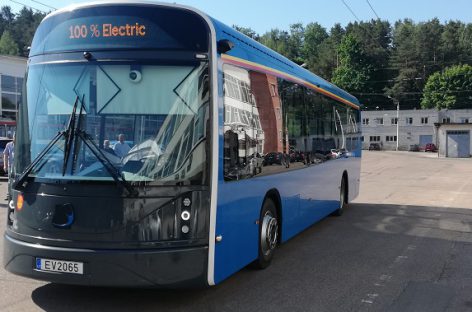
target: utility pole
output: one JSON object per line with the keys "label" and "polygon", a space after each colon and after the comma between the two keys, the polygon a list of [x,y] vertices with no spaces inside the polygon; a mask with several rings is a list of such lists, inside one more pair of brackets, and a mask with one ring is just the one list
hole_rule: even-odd
{"label": "utility pole", "polygon": [[394,98],[394,102],[396,102],[397,109],[396,132],[396,151],[398,151],[399,147],[399,101],[395,99]]}
{"label": "utility pole", "polygon": [[390,99],[391,99],[396,106],[397,111],[396,118],[396,151],[400,150],[399,149],[399,109],[400,111],[399,104],[399,100],[390,96],[386,96]]}

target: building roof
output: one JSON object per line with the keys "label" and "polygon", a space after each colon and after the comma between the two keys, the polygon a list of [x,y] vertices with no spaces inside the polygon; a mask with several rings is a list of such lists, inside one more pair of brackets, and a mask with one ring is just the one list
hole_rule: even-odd
{"label": "building roof", "polygon": [[22,62],[26,63],[27,61],[27,57],[16,56],[8,55],[0,55],[0,60],[11,61]]}

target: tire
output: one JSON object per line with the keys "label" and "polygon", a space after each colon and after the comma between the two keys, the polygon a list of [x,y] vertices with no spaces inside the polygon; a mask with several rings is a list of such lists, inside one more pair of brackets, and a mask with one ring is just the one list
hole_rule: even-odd
{"label": "tire", "polygon": [[332,213],[333,216],[341,216],[346,208],[347,208],[348,203],[347,200],[348,196],[347,191],[347,180],[344,175],[341,182],[339,198],[340,200],[339,208]]}
{"label": "tire", "polygon": [[258,269],[263,269],[267,268],[270,264],[272,260],[279,238],[278,236],[279,232],[278,230],[279,224],[276,207],[272,199],[266,198],[263,205],[260,216],[259,223],[259,238],[258,259],[254,262],[254,266]]}

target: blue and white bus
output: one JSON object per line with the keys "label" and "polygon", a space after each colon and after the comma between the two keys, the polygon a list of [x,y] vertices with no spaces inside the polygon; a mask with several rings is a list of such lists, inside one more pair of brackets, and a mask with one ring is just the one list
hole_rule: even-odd
{"label": "blue and white bus", "polygon": [[4,239],[4,264],[8,271],[31,278],[65,284],[150,287],[186,287],[216,285],[249,264],[264,268],[270,264],[276,247],[330,214],[340,215],[348,202],[358,195],[361,155],[359,102],[351,95],[231,28],[193,8],[147,1],[116,1],[74,5],[49,14],[37,29],[30,51],[23,101],[19,107],[15,157],[15,180]]}

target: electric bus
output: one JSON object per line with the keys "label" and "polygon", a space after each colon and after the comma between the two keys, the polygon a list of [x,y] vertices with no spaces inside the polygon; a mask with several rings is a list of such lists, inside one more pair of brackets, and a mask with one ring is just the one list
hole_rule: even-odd
{"label": "electric bus", "polygon": [[22,102],[18,110],[14,170],[13,200],[9,204],[6,230],[4,236],[4,265],[9,272],[35,279],[66,284],[106,286],[171,288],[215,285],[250,264],[263,269],[271,263],[276,247],[328,215],[339,215],[358,194],[361,156],[360,105],[356,98],[257,42],[199,11],[185,6],[144,1],[115,1],[73,5],[49,14],[38,27],[31,46]]}

